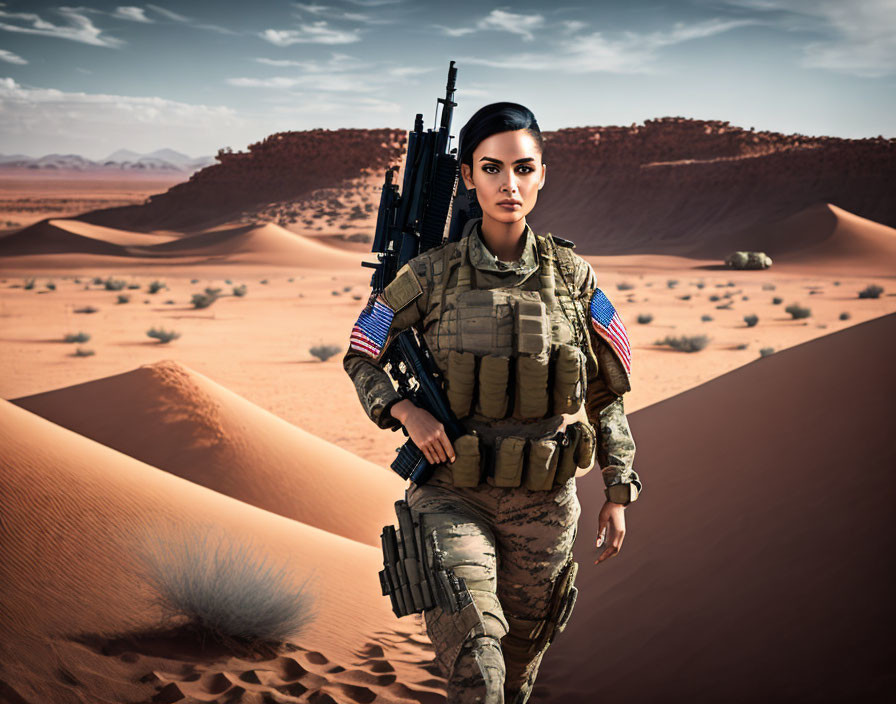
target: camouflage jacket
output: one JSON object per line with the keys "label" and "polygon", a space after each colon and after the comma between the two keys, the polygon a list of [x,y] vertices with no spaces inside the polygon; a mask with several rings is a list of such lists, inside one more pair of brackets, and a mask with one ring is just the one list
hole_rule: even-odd
{"label": "camouflage jacket", "polygon": [[[632,482],[640,493],[641,480],[633,468],[635,445],[624,410],[622,395],[630,390],[629,378],[611,347],[588,322],[588,307],[598,283],[593,268],[569,248],[556,245],[553,239],[537,236],[527,223],[522,257],[515,262],[501,262],[487,249],[478,234],[478,220],[470,221],[464,232],[463,246],[468,248],[470,264],[476,269],[476,281],[479,288],[521,285],[539,271],[541,251],[552,252],[564,285],[558,284],[556,294],[567,305],[574,305],[583,322],[585,341],[581,342],[588,361],[585,409],[588,419],[597,431],[597,457],[606,486]],[[424,253],[410,261],[395,280],[404,274],[422,293],[406,306],[397,306],[389,325],[389,335],[414,325],[433,351],[436,320],[439,314],[439,296],[432,293],[457,284],[453,278],[444,279],[443,262],[457,252],[445,252],[445,248],[458,249],[461,243],[448,243]],[[377,351],[363,351],[351,344],[343,359],[344,368],[354,383],[362,405],[369,417],[381,428],[398,429],[401,425],[389,414],[389,407],[401,399],[388,375],[379,364]],[[444,359],[434,354],[437,363],[444,373]],[[372,296],[365,310],[369,310],[374,301]]]}

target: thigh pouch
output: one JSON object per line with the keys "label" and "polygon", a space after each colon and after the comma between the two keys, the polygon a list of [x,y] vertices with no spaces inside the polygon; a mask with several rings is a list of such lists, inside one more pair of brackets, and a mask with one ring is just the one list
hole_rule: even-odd
{"label": "thigh pouch", "polygon": [[462,612],[473,603],[463,578],[457,577],[451,569],[430,568],[419,516],[410,508],[406,500],[398,500],[395,505],[399,528],[390,525],[384,526],[381,537],[385,568],[379,572],[382,594],[390,598],[393,611],[398,617],[420,612],[438,605],[448,613]]}

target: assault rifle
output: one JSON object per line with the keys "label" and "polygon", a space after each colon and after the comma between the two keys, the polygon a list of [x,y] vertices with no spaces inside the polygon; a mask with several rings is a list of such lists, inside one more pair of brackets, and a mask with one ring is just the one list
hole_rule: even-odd
{"label": "assault rifle", "polygon": [[[423,130],[423,115],[418,113],[408,139],[406,162],[401,193],[393,182],[394,167],[387,170],[382,190],[372,251],[378,255],[378,262],[361,264],[374,269],[370,285],[374,294],[380,294],[408,261],[419,254],[442,244],[447,232],[449,241],[459,239],[463,222],[471,216],[465,198],[454,198],[458,183],[458,162],[455,149],[449,151],[451,122],[453,117],[456,74],[455,61],[450,61],[445,98],[437,98],[437,105],[442,104],[441,121],[437,129]],[[386,370],[395,381],[400,395],[428,411],[441,422],[452,442],[464,432],[442,394],[442,377],[422,337],[415,330],[409,329],[397,334],[380,357]],[[428,480],[433,470],[418,447],[409,438],[390,467],[401,476],[420,484]],[[455,216],[451,218],[452,204],[455,208]]]}

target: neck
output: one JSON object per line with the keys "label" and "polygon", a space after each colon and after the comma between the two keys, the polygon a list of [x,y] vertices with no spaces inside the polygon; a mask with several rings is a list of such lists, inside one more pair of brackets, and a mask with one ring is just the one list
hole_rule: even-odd
{"label": "neck", "polygon": [[500,222],[483,213],[480,229],[483,241],[489,251],[502,261],[511,262],[521,258],[525,242],[524,236],[526,225],[526,218],[510,223]]}

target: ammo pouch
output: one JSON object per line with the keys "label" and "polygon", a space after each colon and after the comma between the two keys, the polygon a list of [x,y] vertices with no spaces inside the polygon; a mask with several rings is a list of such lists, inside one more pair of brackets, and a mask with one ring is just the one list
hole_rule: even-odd
{"label": "ammo pouch", "polygon": [[485,418],[496,419],[514,418],[532,420],[556,415],[576,413],[584,401],[586,382],[586,357],[580,348],[571,345],[557,344],[552,350],[516,356],[476,355],[472,352],[451,350],[448,355],[445,379],[447,399],[452,410],[459,419],[475,413]]}
{"label": "ammo pouch", "polygon": [[392,525],[384,526],[381,537],[385,568],[379,572],[382,595],[390,597],[393,612],[400,617],[438,606],[450,613],[456,613],[473,602],[466,586],[464,579],[456,576],[452,570],[443,568],[439,565],[431,569],[419,516],[412,511],[404,499],[394,503],[398,520],[398,530]]}
{"label": "ammo pouch", "polygon": [[575,475],[577,468],[590,466],[594,455],[595,437],[593,428],[587,423],[577,422],[568,425],[565,431],[548,437],[527,438],[521,435],[499,435],[486,442],[474,431],[455,440],[456,461],[448,466],[455,487],[475,487],[484,480],[493,486],[504,487],[525,487],[530,490],[549,490],[564,484]]}

